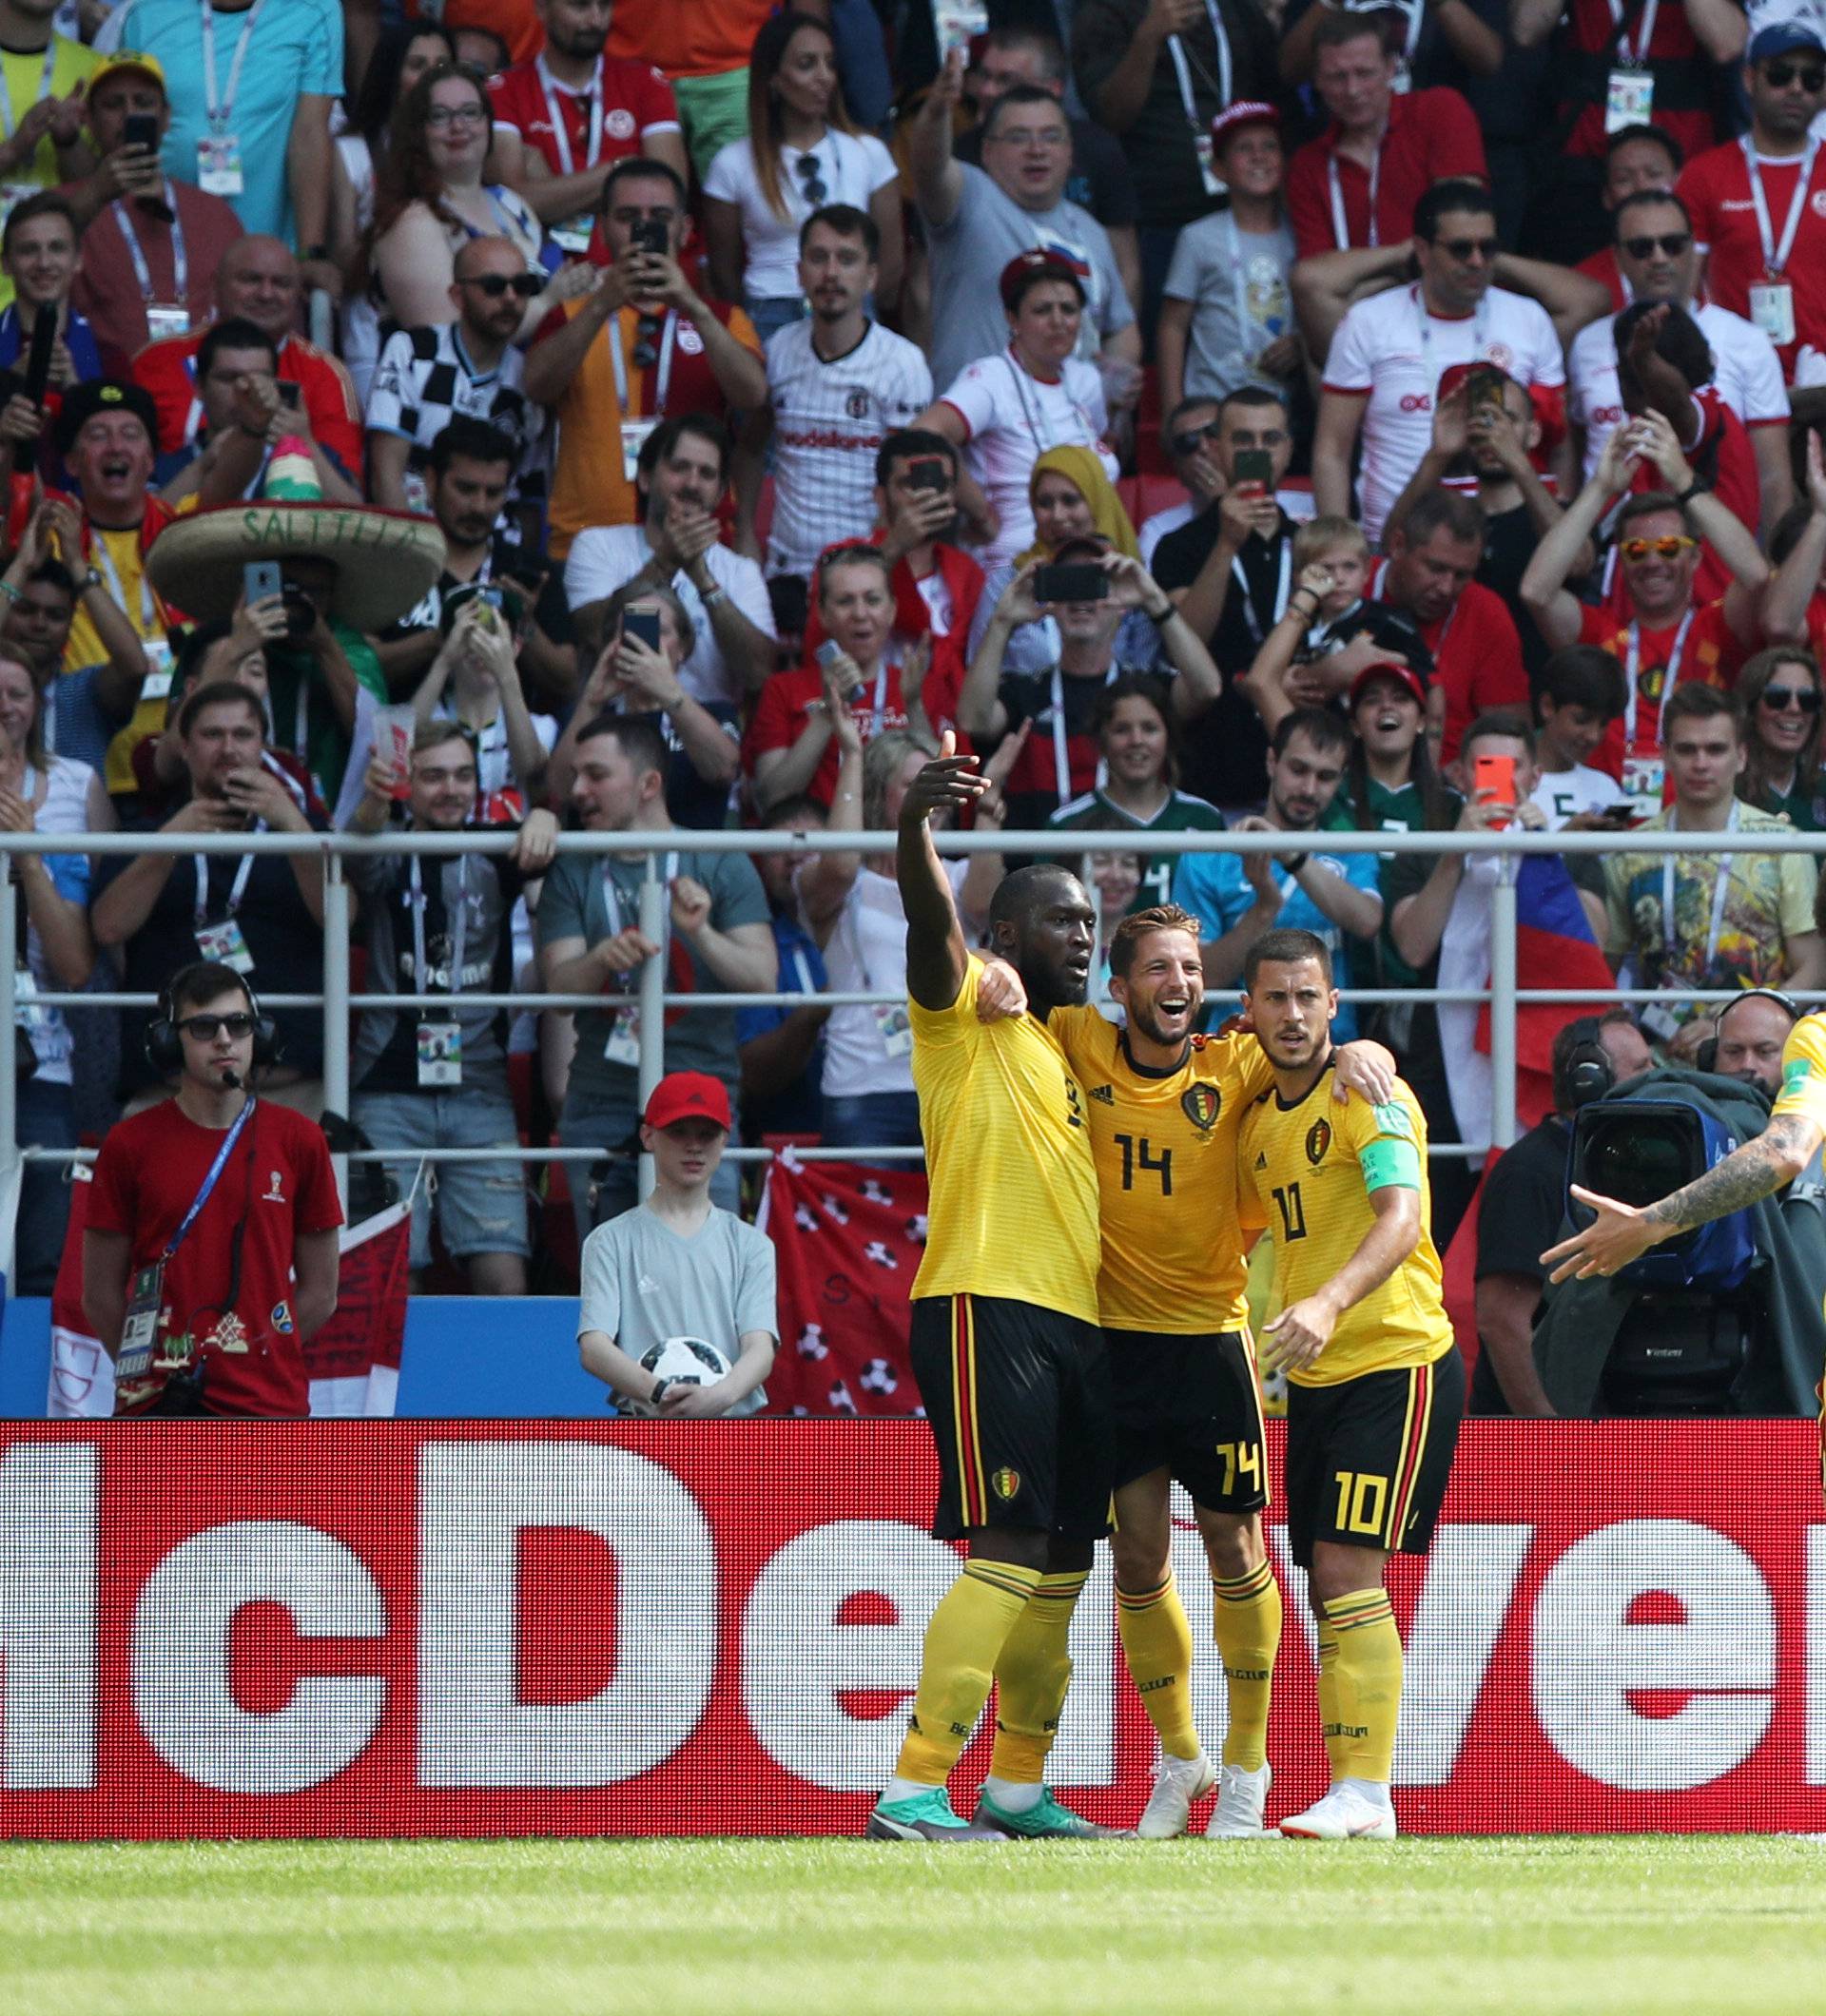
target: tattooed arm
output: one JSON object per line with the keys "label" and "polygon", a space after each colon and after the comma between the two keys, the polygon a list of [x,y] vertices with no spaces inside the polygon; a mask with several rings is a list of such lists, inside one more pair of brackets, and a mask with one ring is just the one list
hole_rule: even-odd
{"label": "tattooed arm", "polygon": [[1800,1114],[1775,1116],[1760,1136],[1744,1144],[1692,1183],[1648,1208],[1635,1209],[1573,1185],[1570,1195],[1599,1213],[1591,1226],[1541,1255],[1543,1265],[1553,1266],[1552,1281],[1612,1275],[1659,1243],[1775,1194],[1802,1172],[1822,1144],[1820,1124]]}

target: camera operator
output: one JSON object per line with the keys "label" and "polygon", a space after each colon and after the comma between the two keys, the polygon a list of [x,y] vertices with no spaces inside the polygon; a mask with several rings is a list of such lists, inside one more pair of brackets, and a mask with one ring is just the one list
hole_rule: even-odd
{"label": "camera operator", "polygon": [[1699,1068],[1758,1086],[1773,1104],[1782,1090],[1782,1053],[1800,1013],[1783,993],[1757,988],[1720,1005],[1714,1014],[1712,1038],[1701,1046],[1697,1059]]}
{"label": "camera operator", "polygon": [[205,961],[183,967],[166,981],[158,1017],[146,1027],[146,1047],[154,1076],[178,1071],[177,1094],[114,1127],[103,1143],[94,1176],[83,1256],[83,1304],[87,1322],[115,1363],[116,1411],[123,1414],[276,1418],[308,1413],[308,1387],[301,1347],[337,1307],[340,1210],[325,1139],[310,1120],[256,1095],[252,1081],[273,1052],[273,1035],[245,979],[224,963]]}

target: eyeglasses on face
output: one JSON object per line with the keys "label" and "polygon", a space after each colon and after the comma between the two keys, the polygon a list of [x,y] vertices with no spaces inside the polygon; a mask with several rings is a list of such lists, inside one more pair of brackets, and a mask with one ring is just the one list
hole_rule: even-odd
{"label": "eyeglasses on face", "polygon": [[1797,710],[1805,715],[1818,714],[1821,705],[1821,696],[1817,688],[1770,686],[1761,694],[1761,704],[1772,711],[1782,712]]}
{"label": "eyeglasses on face", "polygon": [[486,123],[488,116],[486,108],[479,102],[456,107],[437,105],[430,107],[426,115],[426,126],[435,128],[443,128],[458,123],[480,125]]}
{"label": "eyeglasses on face", "polygon": [[1221,418],[1214,418],[1201,426],[1178,431],[1170,437],[1169,445],[1174,456],[1186,457],[1195,453],[1204,441],[1214,441],[1221,437],[1222,424]]}
{"label": "eyeglasses on face", "polygon": [[1496,237],[1462,238],[1435,241],[1436,247],[1457,262],[1468,262],[1475,255],[1486,263],[1493,262],[1499,254],[1501,247],[1497,238]]}
{"label": "eyeglasses on face", "polygon": [[523,272],[510,277],[495,274],[473,277],[460,281],[460,284],[476,287],[489,299],[497,300],[510,291],[520,300],[532,300],[541,292],[544,282],[540,277],[529,272]]}
{"label": "eyeglasses on face", "polygon": [[224,1030],[232,1038],[241,1039],[251,1034],[255,1027],[255,1018],[250,1012],[239,1011],[223,1016],[205,1014],[194,1015],[180,1021],[177,1027],[200,1042],[211,1042]]}
{"label": "eyeglasses on face", "polygon": [[1763,75],[1772,87],[1782,89],[1797,80],[1808,93],[1816,93],[1826,88],[1826,68],[1812,64],[1798,64],[1777,59],[1763,66]]}
{"label": "eyeglasses on face", "polygon": [[1632,237],[1622,242],[1622,248],[1631,259],[1639,261],[1646,260],[1659,250],[1665,257],[1677,257],[1686,252],[1694,242],[1688,231],[1665,234]]}
{"label": "eyeglasses on face", "polygon": [[1674,559],[1700,543],[1691,535],[1680,534],[1650,538],[1639,537],[1622,539],[1620,549],[1626,561],[1639,561],[1651,554],[1663,559]]}

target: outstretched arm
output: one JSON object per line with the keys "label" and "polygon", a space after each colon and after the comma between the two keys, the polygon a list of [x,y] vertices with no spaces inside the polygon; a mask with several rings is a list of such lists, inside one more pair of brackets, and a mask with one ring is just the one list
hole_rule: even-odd
{"label": "outstretched arm", "polygon": [[977,774],[977,757],[956,755],[956,735],[947,729],[941,740],[941,756],[922,768],[906,794],[900,816],[897,855],[897,879],[907,921],[906,961],[909,995],[918,1005],[937,1012],[951,1007],[963,986],[968,955],[957,908],[931,835],[930,815],[939,808],[970,804],[986,789],[985,780]]}

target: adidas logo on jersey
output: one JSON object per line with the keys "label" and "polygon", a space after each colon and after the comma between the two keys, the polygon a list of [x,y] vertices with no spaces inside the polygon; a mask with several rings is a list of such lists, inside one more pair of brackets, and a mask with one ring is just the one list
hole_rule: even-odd
{"label": "adidas logo on jersey", "polygon": [[1090,1089],[1090,1097],[1101,1103],[1114,1105],[1113,1087],[1109,1083]]}
{"label": "adidas logo on jersey", "polygon": [[1267,1166],[1265,1153],[1259,1153],[1253,1168],[1257,1171],[1266,1170]]}

